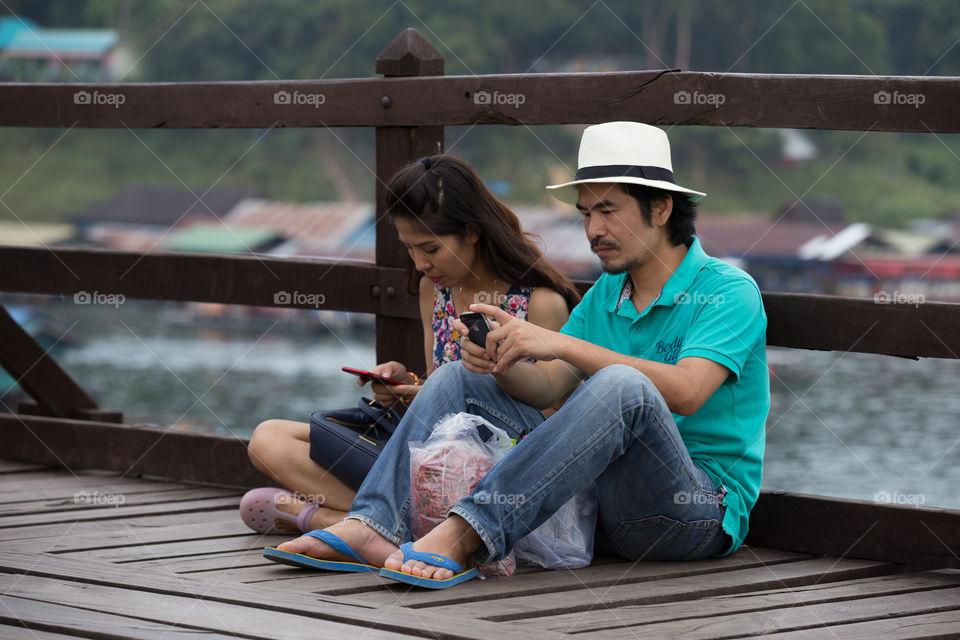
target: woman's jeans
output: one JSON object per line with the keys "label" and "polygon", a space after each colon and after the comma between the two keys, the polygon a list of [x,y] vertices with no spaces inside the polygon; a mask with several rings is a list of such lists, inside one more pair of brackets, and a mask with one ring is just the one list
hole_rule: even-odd
{"label": "woman's jeans", "polygon": [[439,367],[423,386],[357,493],[348,517],[360,520],[397,545],[410,540],[409,520],[410,496],[409,441],[426,441],[435,425],[446,415],[461,412],[479,415],[504,430],[519,442],[477,485],[472,495],[459,500],[450,512],[464,518],[478,533],[487,549],[478,550],[477,561],[486,562],[504,558],[519,541],[583,489],[595,483],[599,502],[598,537],[602,544],[598,551],[633,560],[699,559],[716,555],[729,547],[730,539],[722,529],[724,487],[715,488],[708,475],[691,460],[664,399],[645,375],[626,365],[606,366],[581,384],[556,413],[546,420],[540,412],[503,392],[492,376],[471,373],[458,361]]}

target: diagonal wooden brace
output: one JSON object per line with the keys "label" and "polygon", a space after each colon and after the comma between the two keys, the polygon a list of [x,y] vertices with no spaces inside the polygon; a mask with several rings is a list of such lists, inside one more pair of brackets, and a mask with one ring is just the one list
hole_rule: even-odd
{"label": "diagonal wooden brace", "polygon": [[18,410],[23,413],[46,415],[65,418],[96,420],[110,422],[122,422],[122,413],[100,410],[96,404],[23,328],[18,324],[4,307],[0,304],[0,364],[37,403],[22,403]]}

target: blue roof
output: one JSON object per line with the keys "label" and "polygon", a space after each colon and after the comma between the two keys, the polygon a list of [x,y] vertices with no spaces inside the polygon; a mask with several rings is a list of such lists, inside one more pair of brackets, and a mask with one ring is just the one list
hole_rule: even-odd
{"label": "blue roof", "polygon": [[363,247],[374,247],[376,243],[375,221],[372,219],[360,226],[348,237],[344,239],[346,246]]}
{"label": "blue roof", "polygon": [[45,57],[52,52],[57,54],[94,56],[107,52],[117,44],[118,38],[117,32],[113,30],[53,29],[22,29],[13,36],[12,40],[3,48],[5,55],[37,53]]}
{"label": "blue roof", "polygon": [[0,49],[4,48],[14,37],[20,30],[35,29],[39,28],[37,24],[26,18],[22,18],[14,16],[2,16],[0,19]]}

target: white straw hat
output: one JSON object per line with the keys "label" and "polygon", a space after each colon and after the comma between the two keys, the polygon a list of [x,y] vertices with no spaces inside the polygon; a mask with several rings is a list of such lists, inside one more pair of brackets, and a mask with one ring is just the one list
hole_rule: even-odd
{"label": "white straw hat", "polygon": [[632,183],[690,195],[693,202],[702,198],[707,194],[676,185],[673,173],[669,141],[665,132],[651,125],[626,121],[605,123],[591,126],[584,131],[579,151],[577,172],[573,181],[546,187],[555,198],[570,204],[575,204],[578,197],[576,185],[587,183]]}

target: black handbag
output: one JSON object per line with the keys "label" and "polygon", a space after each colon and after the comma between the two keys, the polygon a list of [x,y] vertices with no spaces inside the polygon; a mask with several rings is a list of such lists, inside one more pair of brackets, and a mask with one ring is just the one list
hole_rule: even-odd
{"label": "black handbag", "polygon": [[402,418],[394,408],[383,407],[380,403],[363,398],[355,408],[314,411],[310,417],[310,457],[322,467],[336,476],[342,482],[356,492]]}

